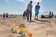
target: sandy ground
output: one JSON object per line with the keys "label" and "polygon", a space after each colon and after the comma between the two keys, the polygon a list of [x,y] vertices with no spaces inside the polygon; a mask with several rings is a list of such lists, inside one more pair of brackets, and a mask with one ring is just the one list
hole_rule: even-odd
{"label": "sandy ground", "polygon": [[[2,19],[4,18],[0,17],[0,37],[24,37],[22,36],[20,36],[20,35],[16,33],[12,33],[10,30],[11,26],[14,24],[18,25],[23,24],[25,24],[26,28],[29,32],[32,32],[33,36],[31,37],[56,37],[56,18],[51,18],[53,19],[47,18],[49,19],[41,19],[40,17],[38,21],[35,21],[30,23],[25,20],[23,20],[23,18],[19,16],[14,18],[10,18]],[[27,36],[23,36],[25,37],[27,37]],[[32,18],[32,20],[33,20],[33,19]]]}

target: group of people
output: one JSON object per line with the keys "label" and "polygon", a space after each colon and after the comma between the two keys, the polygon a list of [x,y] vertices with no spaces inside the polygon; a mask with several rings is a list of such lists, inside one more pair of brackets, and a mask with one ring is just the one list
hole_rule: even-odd
{"label": "group of people", "polygon": [[54,16],[53,12],[50,11],[48,16],[47,17],[43,15],[41,15],[41,18],[52,18]]}
{"label": "group of people", "polygon": [[[23,16],[24,19],[27,18],[27,21],[32,21],[32,6],[33,8],[32,4],[33,2],[31,0],[27,7],[26,11],[24,11]],[[35,7],[35,16],[34,20],[38,20],[38,16],[40,8],[39,1]]]}
{"label": "group of people", "polygon": [[3,13],[3,18],[6,18],[4,17],[8,18],[8,13],[4,14],[6,13]]}

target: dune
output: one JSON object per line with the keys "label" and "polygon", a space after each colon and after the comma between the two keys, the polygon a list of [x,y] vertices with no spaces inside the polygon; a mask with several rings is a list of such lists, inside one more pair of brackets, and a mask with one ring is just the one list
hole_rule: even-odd
{"label": "dune", "polygon": [[[2,17],[0,17],[0,37],[27,37],[27,36],[22,36],[16,33],[12,33],[10,30],[11,27],[13,24],[16,24],[17,26],[21,24],[25,24],[27,31],[32,32],[33,36],[32,37],[56,37],[56,18],[51,18],[51,19],[50,18],[47,18],[47,19],[41,19],[40,17],[38,21],[36,21],[34,20],[34,22],[31,22],[31,23],[27,22],[27,20],[25,20],[22,18],[22,16],[18,16],[14,18],[5,18],[4,20]],[[34,18],[34,17],[33,17]],[[33,20],[33,19],[32,20]]]}

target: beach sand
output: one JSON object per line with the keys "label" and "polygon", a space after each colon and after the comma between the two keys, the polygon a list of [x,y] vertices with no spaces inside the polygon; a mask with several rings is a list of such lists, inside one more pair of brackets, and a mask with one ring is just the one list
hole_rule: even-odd
{"label": "beach sand", "polygon": [[[14,24],[18,25],[17,26],[21,24],[25,24],[27,31],[32,32],[33,36],[31,37],[56,37],[56,18],[53,18],[49,19],[51,18],[41,19],[40,17],[38,21],[34,21],[30,23],[28,22],[26,21],[28,20],[23,20],[22,16],[18,16],[18,17],[13,18],[9,18],[3,19],[4,18],[0,17],[0,37],[24,37],[22,36],[20,36],[20,35],[16,33],[12,33],[10,30],[11,26]],[[27,36],[23,36],[25,37],[27,37]],[[34,18],[34,17],[33,16],[33,18]],[[33,19],[32,18],[32,20],[33,20]]]}

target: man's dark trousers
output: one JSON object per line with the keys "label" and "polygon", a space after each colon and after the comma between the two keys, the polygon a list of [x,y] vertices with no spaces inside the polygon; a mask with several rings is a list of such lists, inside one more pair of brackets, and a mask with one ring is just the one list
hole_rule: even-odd
{"label": "man's dark trousers", "polygon": [[27,21],[31,20],[32,16],[32,12],[30,11],[28,11],[27,14]]}

